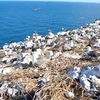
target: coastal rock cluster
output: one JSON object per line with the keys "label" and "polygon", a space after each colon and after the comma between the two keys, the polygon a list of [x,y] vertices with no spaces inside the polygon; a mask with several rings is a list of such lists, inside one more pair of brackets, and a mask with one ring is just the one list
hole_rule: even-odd
{"label": "coastal rock cluster", "polygon": [[0,100],[70,100],[99,100],[100,98],[100,20],[97,20],[93,23],[87,24],[87,26],[83,27],[81,26],[79,29],[69,30],[62,28],[62,31],[55,34],[50,30],[49,31],[48,35],[44,36],[37,34],[39,33],[34,33],[32,37],[28,36],[27,37],[24,42],[13,42],[9,44],[5,44],[1,50],[0,51]]}

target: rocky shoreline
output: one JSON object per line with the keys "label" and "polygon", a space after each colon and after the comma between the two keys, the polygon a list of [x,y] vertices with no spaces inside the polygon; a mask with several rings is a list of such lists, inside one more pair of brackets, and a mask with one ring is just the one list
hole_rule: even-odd
{"label": "rocky shoreline", "polygon": [[14,42],[9,44],[5,44],[1,50],[0,51],[0,100],[99,100],[100,98],[100,20],[96,20],[94,23],[90,23],[85,27],[80,27],[79,29],[71,30],[67,30],[63,28],[62,27],[62,31],[57,33],[58,34],[53,34],[51,30],[50,29],[48,35],[44,36],[42,36],[36,33],[34,33],[32,37],[28,36],[23,42]]}

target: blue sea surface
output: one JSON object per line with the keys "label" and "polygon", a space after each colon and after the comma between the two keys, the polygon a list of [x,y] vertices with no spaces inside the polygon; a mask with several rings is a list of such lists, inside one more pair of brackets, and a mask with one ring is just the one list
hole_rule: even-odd
{"label": "blue sea surface", "polygon": [[[88,23],[96,21],[94,20],[100,18],[100,4],[98,3],[81,3],[63,2],[34,2],[22,1],[24,2],[18,1],[9,1],[11,2],[4,1],[6,2],[1,1],[0,4],[0,46],[1,48],[4,44],[9,42],[10,41],[23,41],[26,37],[27,35],[31,35],[35,32],[33,31],[37,31],[39,34],[44,35],[48,34],[48,29],[51,29],[55,34],[59,31],[61,31],[61,28],[64,27],[64,28],[72,30],[73,29],[80,28],[81,25],[84,26]],[[34,10],[34,8],[39,8],[38,10]]]}

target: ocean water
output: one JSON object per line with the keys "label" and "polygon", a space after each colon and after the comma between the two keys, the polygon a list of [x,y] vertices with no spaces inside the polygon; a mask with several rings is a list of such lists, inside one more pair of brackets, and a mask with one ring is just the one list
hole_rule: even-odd
{"label": "ocean water", "polygon": [[[2,2],[4,1],[0,2],[0,46],[1,48],[4,44],[9,42],[10,41],[23,41],[26,37],[28,35],[32,35],[34,32],[35,31],[42,35],[44,35],[48,34],[48,29],[51,29],[55,34],[59,31],[61,31],[61,28],[64,27],[64,28],[72,30],[73,29],[80,28],[80,26],[84,26],[88,23],[96,21],[94,20],[100,18],[100,4],[94,3],[80,3],[62,2],[31,2],[26,1],[22,2],[21,1],[17,2],[11,2],[13,1],[7,2],[8,1]],[[34,8],[39,8],[38,10],[34,10]]]}

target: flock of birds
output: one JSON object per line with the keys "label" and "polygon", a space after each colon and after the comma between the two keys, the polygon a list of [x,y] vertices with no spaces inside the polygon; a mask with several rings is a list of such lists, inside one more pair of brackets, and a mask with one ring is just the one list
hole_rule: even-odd
{"label": "flock of birds", "polygon": [[[37,65],[38,66],[37,62],[42,59],[45,58],[51,60],[49,59],[54,59],[64,52],[70,51],[74,49],[74,47],[79,47],[79,46],[84,44],[85,46],[85,42],[88,41],[89,41],[87,46],[86,44],[87,53],[86,51],[84,58],[86,60],[92,60],[92,58],[98,59],[99,61],[100,53],[91,49],[94,48],[100,48],[100,20],[97,20],[93,23],[91,23],[86,26],[87,27],[82,27],[79,29],[72,30],[72,31],[62,28],[62,31],[57,33],[58,34],[53,34],[51,30],[50,29],[48,35],[44,36],[37,34],[39,33],[34,33],[32,37],[28,36],[27,37],[24,42],[13,42],[9,44],[5,44],[3,47],[3,52],[4,50],[5,55],[2,59],[3,64],[5,64],[5,67],[7,66],[6,65],[6,64],[11,63],[14,68],[18,68],[21,66],[27,65],[28,67],[32,66],[32,67]],[[100,80],[96,77],[100,77],[100,66],[97,66],[97,67],[90,68],[92,67],[87,67],[87,69],[80,69],[79,67],[75,67],[71,70],[68,72],[68,76],[74,79],[79,79],[81,84],[88,90],[92,89],[91,88],[91,84],[90,81],[93,83],[92,86],[97,87],[97,81],[99,84]],[[6,74],[11,72],[12,68],[13,67],[7,67],[7,68],[3,68],[3,65],[2,66],[0,69],[0,73]],[[91,43],[94,42],[94,44]]]}
{"label": "flock of birds", "polygon": [[[92,50],[92,47],[99,48],[100,46],[100,38],[99,34],[100,22],[98,19],[96,22],[95,20],[95,23],[90,24],[86,27],[82,27],[79,29],[74,30],[70,31],[63,28],[62,27],[62,31],[57,33],[57,34],[54,35],[51,31],[52,30],[49,30],[49,34],[47,36],[43,36],[36,33],[33,34],[33,37],[28,36],[24,42],[15,42],[8,44],[10,45],[6,44],[3,46],[3,50],[4,50],[6,56],[10,56],[15,52],[17,52],[20,48],[20,52],[17,58],[18,59],[20,59],[22,61],[23,58],[27,57],[27,55],[31,56],[32,55],[33,60],[28,60],[31,62],[32,61],[33,64],[38,60],[36,59],[40,57],[38,56],[44,53],[43,51],[49,50],[52,56],[54,52],[53,51],[54,48],[59,49],[59,47],[63,46],[63,48],[65,51],[69,49],[70,50],[75,46],[74,41],[80,42],[84,43],[83,42],[87,41],[87,39],[90,39],[92,41],[98,40],[96,41],[98,42],[93,45],[91,45],[91,43],[88,44],[86,48],[87,48],[87,52],[85,56],[85,58],[89,60],[90,59],[93,57],[94,57],[98,58],[100,55],[100,53],[96,53],[98,52]],[[31,50],[31,54],[26,53],[27,50],[31,49],[29,50]],[[62,52],[64,50],[57,50]],[[63,41],[63,42],[61,45],[60,42],[61,42]],[[2,60],[5,61],[5,60],[6,59]],[[28,61],[24,62],[27,63],[27,62]],[[76,45],[77,47],[77,44]]]}

